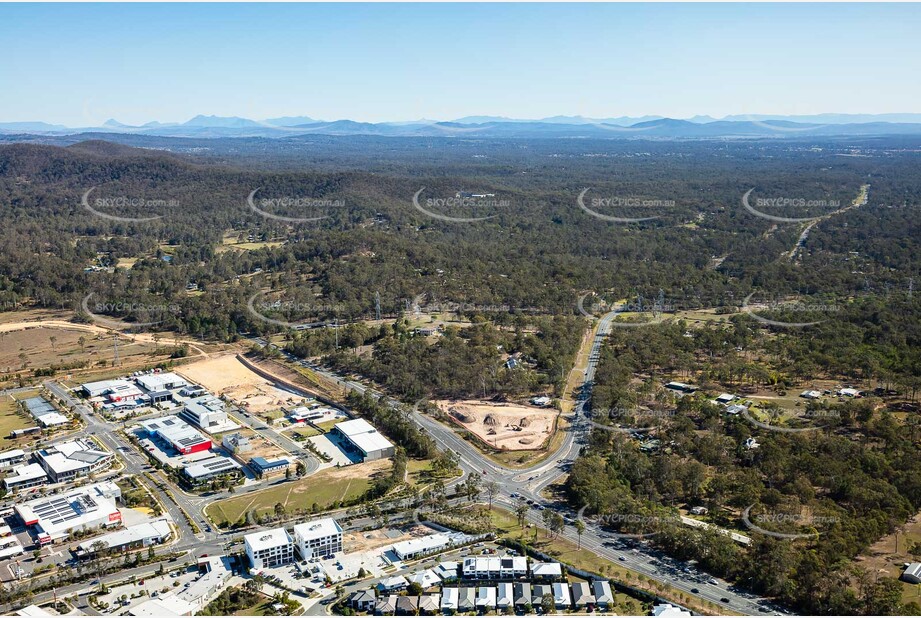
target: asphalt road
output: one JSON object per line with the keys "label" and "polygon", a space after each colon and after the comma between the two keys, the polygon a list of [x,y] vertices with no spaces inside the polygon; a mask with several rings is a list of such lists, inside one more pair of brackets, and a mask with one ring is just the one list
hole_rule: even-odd
{"label": "asphalt road", "polygon": [[[447,426],[415,410],[411,412],[415,421],[427,431],[441,448],[452,451],[458,455],[465,476],[473,471],[482,474],[485,480],[497,482],[500,489],[496,502],[513,509],[517,502],[512,496],[520,496],[546,508],[565,510],[565,506],[552,504],[539,493],[564,476],[568,468],[576,459],[592,426],[584,411],[590,398],[602,345],[619,310],[615,309],[600,318],[569,427],[560,447],[542,462],[526,469],[508,469],[491,460]],[[639,541],[629,548],[620,540],[610,541],[611,535],[592,522],[586,522],[586,529],[581,538],[582,546],[631,570],[697,597],[737,612],[753,615],[760,614],[759,606],[766,604],[767,600],[746,592],[730,588],[728,583],[670,558]],[[281,352],[290,360],[309,368],[345,388],[380,397],[381,393],[362,384],[342,377],[324,368],[306,362]],[[580,542],[573,525],[566,525],[562,537],[575,542]],[[528,518],[532,523],[543,525],[539,509],[531,508]],[[576,514],[570,511],[569,517],[575,520]],[[258,340],[263,346],[266,340]],[[463,477],[453,482],[462,482]],[[402,405],[394,401],[393,406]]]}

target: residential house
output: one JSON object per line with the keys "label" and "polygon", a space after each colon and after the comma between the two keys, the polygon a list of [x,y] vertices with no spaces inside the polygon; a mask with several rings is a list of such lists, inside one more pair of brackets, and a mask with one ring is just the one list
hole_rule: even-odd
{"label": "residential house", "polygon": [[489,586],[480,586],[477,590],[475,605],[478,611],[490,611],[495,609],[497,604],[497,592],[495,587]]}
{"label": "residential house", "polygon": [[459,589],[455,587],[446,588],[442,588],[441,599],[441,603],[440,605],[442,613],[447,615],[455,613],[458,609],[459,593]]}
{"label": "residential house", "polygon": [[513,584],[513,599],[516,610],[523,610],[532,604],[532,595],[531,584],[528,582],[517,582]]}
{"label": "residential house", "polygon": [[352,608],[358,611],[370,612],[374,610],[377,601],[375,592],[373,588],[356,592],[351,595],[348,600],[348,605]]}
{"label": "residential house", "polygon": [[419,595],[418,610],[420,615],[434,615],[439,612],[441,597],[437,594],[432,593],[430,594]]}
{"label": "residential house", "polygon": [[614,603],[614,596],[610,584],[607,580],[592,580],[592,591],[595,597],[596,608],[605,610],[611,607]]}
{"label": "residential house", "polygon": [[572,606],[572,598],[569,585],[566,581],[552,584],[552,592],[557,610],[568,609]]}
{"label": "residential house", "polygon": [[476,607],[475,603],[476,599],[476,589],[471,587],[463,587],[459,589],[457,612],[466,612],[473,611]]}
{"label": "residential house", "polygon": [[594,607],[596,602],[596,598],[592,592],[590,585],[586,582],[576,582],[571,585],[572,597],[572,602],[577,609],[583,608]]}
{"label": "residential house", "polygon": [[397,599],[397,595],[389,595],[379,598],[375,606],[375,614],[382,615],[394,615],[396,611]]}
{"label": "residential house", "polygon": [[504,609],[513,605],[514,603],[513,588],[513,584],[505,582],[506,583],[499,583],[497,589],[496,607],[500,609]]}
{"label": "residential house", "polygon": [[381,581],[377,585],[378,592],[388,592],[388,593],[404,589],[408,586],[408,582],[404,576],[395,576],[393,577],[387,578]]}
{"label": "residential house", "polygon": [[418,612],[418,596],[398,596],[396,603],[396,614],[408,616],[416,615]]}

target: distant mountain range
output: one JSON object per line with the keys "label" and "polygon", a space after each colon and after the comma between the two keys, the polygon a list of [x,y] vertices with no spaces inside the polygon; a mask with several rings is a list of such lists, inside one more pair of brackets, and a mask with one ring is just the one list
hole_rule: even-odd
{"label": "distant mountain range", "polygon": [[304,116],[283,117],[260,120],[243,118],[199,115],[183,123],[162,123],[155,121],[138,126],[126,125],[112,118],[99,127],[69,127],[41,122],[0,122],[0,133],[61,135],[87,133],[122,133],[174,137],[255,137],[278,138],[300,135],[364,135],[401,137],[536,138],[687,138],[691,139],[819,136],[921,135],[921,114],[829,114],[790,116],[776,115],[730,116],[720,119],[700,115],[684,120],[658,116],[593,118],[578,116],[556,116],[534,120],[489,116],[470,116],[447,122],[430,120],[371,123],[348,120],[323,121]]}

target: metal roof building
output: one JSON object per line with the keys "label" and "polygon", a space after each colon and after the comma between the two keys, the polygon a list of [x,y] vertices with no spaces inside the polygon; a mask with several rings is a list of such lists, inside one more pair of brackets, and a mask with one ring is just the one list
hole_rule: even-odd
{"label": "metal roof building", "polygon": [[167,416],[160,418],[145,420],[140,422],[141,426],[150,434],[159,438],[181,454],[188,454],[208,450],[212,447],[212,441],[177,416]]}
{"label": "metal roof building", "polygon": [[395,449],[394,445],[382,435],[367,421],[359,418],[339,423],[333,429],[348,441],[355,449],[361,453],[364,460],[369,461],[393,456]]}
{"label": "metal roof building", "polygon": [[122,550],[138,547],[145,547],[164,542],[171,536],[171,530],[168,521],[164,518],[128,527],[103,536],[90,539],[79,544],[75,550],[78,557],[90,556],[95,553],[99,543],[103,544],[106,549]]}
{"label": "metal roof building", "polygon": [[33,527],[40,546],[68,537],[71,530],[80,531],[93,528],[119,526],[122,522],[121,513],[113,501],[121,495],[118,486],[111,481],[73,490],[68,493],[30,501],[13,507],[26,526]]}

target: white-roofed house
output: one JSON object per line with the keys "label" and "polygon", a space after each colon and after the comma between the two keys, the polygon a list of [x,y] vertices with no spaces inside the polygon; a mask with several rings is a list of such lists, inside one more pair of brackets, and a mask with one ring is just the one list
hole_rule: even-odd
{"label": "white-roofed house", "polygon": [[458,571],[459,563],[455,561],[445,561],[438,564],[433,571],[444,581],[454,581],[458,579]]}
{"label": "white-roofed house", "polygon": [[481,586],[477,588],[475,604],[478,610],[485,611],[496,608],[497,600],[497,592],[495,587],[489,586]]}
{"label": "white-roofed house", "polygon": [[560,563],[552,562],[537,562],[535,561],[531,563],[531,574],[536,579],[557,579],[562,577],[562,567]]}
{"label": "white-roofed house", "polygon": [[379,592],[391,592],[403,589],[407,587],[409,583],[405,577],[401,576],[393,576],[382,580],[376,585]]}
{"label": "white-roofed house", "polygon": [[447,587],[442,588],[441,601],[441,609],[444,614],[449,614],[456,612],[458,608],[459,590],[457,587]]}
{"label": "white-roofed house", "polygon": [[568,609],[572,606],[572,601],[569,584],[565,582],[556,582],[552,584],[552,592],[557,610]]}
{"label": "white-roofed house", "polygon": [[412,573],[407,576],[407,580],[411,583],[416,583],[420,585],[423,590],[430,588],[440,583],[441,579],[437,575],[432,569],[427,569],[419,572]]}

